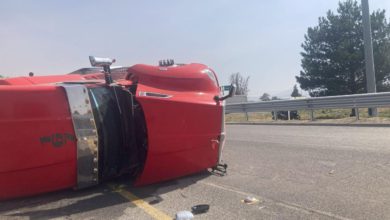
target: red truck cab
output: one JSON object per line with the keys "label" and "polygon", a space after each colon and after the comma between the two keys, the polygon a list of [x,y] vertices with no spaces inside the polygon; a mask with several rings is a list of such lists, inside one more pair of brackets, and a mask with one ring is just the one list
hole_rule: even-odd
{"label": "red truck cab", "polygon": [[79,70],[67,75],[6,78],[0,81],[0,166],[0,199],[4,199],[25,196],[67,188],[85,188],[125,173],[133,176],[135,185],[141,185],[163,181],[198,172],[210,168],[216,168],[220,163],[224,137],[224,97],[220,97],[219,85],[215,72],[203,64],[174,65],[171,61],[160,62],[160,66],[138,65],[123,68],[110,68],[112,60],[91,57],[91,63],[96,67]]}

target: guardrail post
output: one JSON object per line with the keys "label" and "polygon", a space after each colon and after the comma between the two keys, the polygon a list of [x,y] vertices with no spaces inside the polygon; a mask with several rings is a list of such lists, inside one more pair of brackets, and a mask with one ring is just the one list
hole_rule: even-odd
{"label": "guardrail post", "polygon": [[356,120],[360,120],[359,109],[360,108],[355,108],[355,110]]}
{"label": "guardrail post", "polygon": [[290,114],[290,110],[288,110],[288,121],[292,120],[291,119]]}
{"label": "guardrail post", "polygon": [[277,112],[275,111],[271,112],[273,113],[274,120],[277,121]]}
{"label": "guardrail post", "polygon": [[314,114],[314,110],[310,110],[310,120],[313,121],[315,120]]}
{"label": "guardrail post", "polygon": [[245,111],[246,121],[249,121],[249,116],[247,111]]}
{"label": "guardrail post", "polygon": [[368,108],[368,114],[370,117],[374,117],[378,116],[378,113],[377,108],[373,107],[374,108]]}

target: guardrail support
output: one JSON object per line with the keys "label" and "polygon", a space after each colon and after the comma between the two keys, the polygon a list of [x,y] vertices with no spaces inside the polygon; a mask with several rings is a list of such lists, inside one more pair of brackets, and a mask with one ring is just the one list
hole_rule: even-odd
{"label": "guardrail support", "polygon": [[288,110],[288,121],[292,120],[291,119],[290,114],[290,110]]}
{"label": "guardrail support", "polygon": [[360,120],[359,109],[360,108],[355,108],[355,110],[356,120]]}
{"label": "guardrail support", "polygon": [[246,121],[249,121],[249,116],[247,111],[245,111]]}
{"label": "guardrail support", "polygon": [[275,111],[271,112],[273,113],[273,117],[276,122],[277,120],[277,112]]}
{"label": "guardrail support", "polygon": [[310,110],[310,120],[313,121],[315,120],[314,114],[314,110]]}

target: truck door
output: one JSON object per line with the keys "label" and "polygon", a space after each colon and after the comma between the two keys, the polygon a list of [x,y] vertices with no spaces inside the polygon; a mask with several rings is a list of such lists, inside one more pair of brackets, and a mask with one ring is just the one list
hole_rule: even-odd
{"label": "truck door", "polygon": [[148,94],[137,95],[137,101],[141,104],[145,117],[148,136],[148,145],[146,161],[144,165],[143,170],[136,181],[136,185],[142,185],[167,180],[201,171],[214,166],[218,163],[219,140],[221,132],[222,111],[222,107],[214,101],[212,96],[202,99],[197,99],[194,101],[186,97],[155,95],[152,93]]}

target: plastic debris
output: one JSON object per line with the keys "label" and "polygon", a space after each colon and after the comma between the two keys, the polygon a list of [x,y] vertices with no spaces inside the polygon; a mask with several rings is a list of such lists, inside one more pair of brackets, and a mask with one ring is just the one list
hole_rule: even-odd
{"label": "plastic debris", "polygon": [[189,211],[181,211],[177,213],[176,212],[175,220],[190,220],[194,218],[194,215]]}
{"label": "plastic debris", "polygon": [[210,206],[206,204],[201,204],[199,205],[194,206],[191,208],[193,215],[194,213],[194,215],[208,212]]}
{"label": "plastic debris", "polygon": [[331,170],[330,169],[329,174],[334,174],[335,170]]}
{"label": "plastic debris", "polygon": [[240,201],[246,204],[254,204],[260,201],[254,197],[250,196],[247,197],[243,200]]}
{"label": "plastic debris", "polygon": [[162,197],[158,196],[160,195],[156,195],[152,197],[154,198],[148,203],[151,205],[157,204],[161,202],[162,201],[163,201]]}

